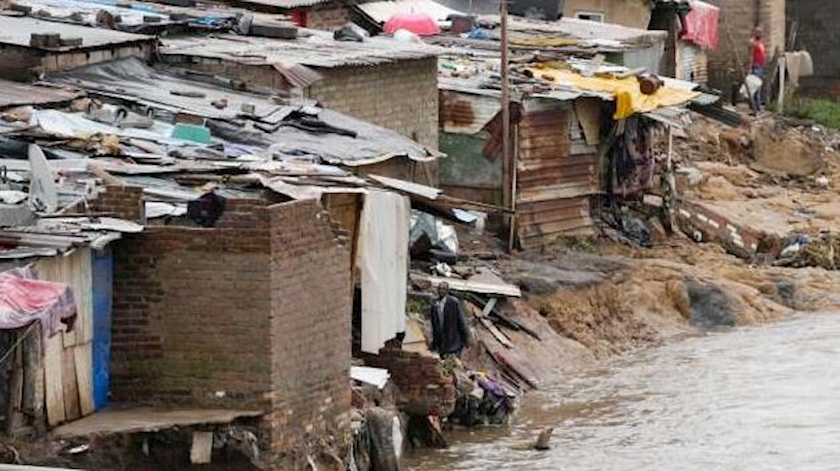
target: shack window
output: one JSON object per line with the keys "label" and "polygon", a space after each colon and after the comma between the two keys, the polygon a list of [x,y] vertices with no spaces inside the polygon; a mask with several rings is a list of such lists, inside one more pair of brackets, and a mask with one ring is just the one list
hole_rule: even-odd
{"label": "shack window", "polygon": [[575,13],[575,17],[579,19],[592,21],[599,22],[605,22],[605,14],[602,12],[580,11]]}

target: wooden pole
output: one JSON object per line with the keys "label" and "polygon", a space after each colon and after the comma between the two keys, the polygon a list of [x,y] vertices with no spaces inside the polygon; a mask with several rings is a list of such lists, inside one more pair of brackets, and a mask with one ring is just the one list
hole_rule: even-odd
{"label": "wooden pole", "polygon": [[[511,209],[515,210],[515,198],[513,185],[515,185],[515,180],[512,176],[516,164],[511,160],[510,124],[509,58],[508,37],[508,11],[507,0],[501,0],[500,5],[501,37],[501,101],[503,144],[502,154],[504,166],[507,170],[507,175],[512,186],[509,192],[510,196],[510,205]],[[511,236],[509,242],[509,250],[512,250],[515,219],[515,215],[512,215],[509,220],[511,227]]]}
{"label": "wooden pole", "polygon": [[779,72],[779,86],[778,109],[778,113],[783,115],[784,109],[785,91],[786,65],[786,61],[785,56],[781,56],[778,62]]}

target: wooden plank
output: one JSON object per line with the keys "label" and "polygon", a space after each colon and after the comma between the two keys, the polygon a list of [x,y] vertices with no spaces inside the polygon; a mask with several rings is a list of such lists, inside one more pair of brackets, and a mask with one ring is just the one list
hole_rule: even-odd
{"label": "wooden plank", "polygon": [[55,335],[44,342],[44,366],[45,388],[45,395],[47,414],[47,421],[50,426],[55,426],[66,421],[64,398],[63,375],[63,348],[61,335]]}
{"label": "wooden plank", "polygon": [[429,282],[435,288],[442,283],[447,283],[453,291],[472,292],[482,294],[491,294],[503,296],[521,297],[521,291],[518,286],[506,283],[491,283],[453,278],[438,277],[414,273],[409,276],[413,280],[417,280]]}
{"label": "wooden plank", "polygon": [[76,420],[81,417],[81,413],[79,401],[79,392],[76,374],[74,348],[65,348],[62,355],[62,376],[65,411],[65,416],[68,421]]}
{"label": "wooden plank", "polygon": [[469,309],[473,316],[477,318],[481,324],[489,331],[498,342],[507,348],[512,348],[513,344],[507,336],[497,328],[487,316],[491,312],[497,301],[497,298],[492,298],[485,306],[483,310],[479,311],[478,307],[470,303],[467,304]]}
{"label": "wooden plank", "polygon": [[208,464],[211,462],[213,439],[213,432],[194,432],[192,436],[192,443],[190,453],[190,459],[192,464]]}
{"label": "wooden plank", "polygon": [[600,127],[601,103],[600,99],[594,98],[587,98],[583,97],[575,100],[575,109],[578,120],[583,130],[586,143],[591,146],[597,146],[600,142]]}
{"label": "wooden plank", "polygon": [[[16,345],[11,355],[11,369],[9,383],[8,400],[6,418],[6,431],[7,435],[14,435],[16,431],[24,425],[24,420],[22,412],[23,408],[24,380],[22,346]],[[15,334],[16,340],[27,331],[20,331]]]}
{"label": "wooden plank", "polygon": [[39,436],[44,431],[46,423],[44,412],[45,399],[44,380],[43,346],[40,325],[36,325],[23,343],[24,383],[23,408],[24,412],[32,417],[33,425]]}
{"label": "wooden plank", "polygon": [[76,377],[78,388],[80,410],[81,416],[86,416],[92,414],[95,410],[93,386],[92,345],[92,341],[84,344],[78,345],[73,349],[75,364]]}

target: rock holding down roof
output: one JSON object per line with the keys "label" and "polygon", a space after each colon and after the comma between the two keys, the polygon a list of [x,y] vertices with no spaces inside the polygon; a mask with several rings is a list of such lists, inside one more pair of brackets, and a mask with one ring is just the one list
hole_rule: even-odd
{"label": "rock holding down roof", "polygon": [[[142,107],[197,116],[211,120],[208,124],[215,136],[229,142],[240,142],[266,147],[277,157],[308,157],[335,165],[352,166],[369,165],[397,157],[405,157],[418,161],[433,160],[443,155],[395,132],[334,111],[314,106],[311,101],[298,104],[276,104],[267,93],[245,92],[202,81],[208,79],[207,75],[190,73],[179,75],[175,72],[152,69],[135,58],[87,67],[46,79],[50,83],[76,86],[92,95],[96,95]],[[172,142],[172,136],[160,134],[158,142]],[[158,126],[143,132],[149,133],[159,129],[171,129],[165,126]],[[227,105],[222,108],[216,106],[221,100]]]}

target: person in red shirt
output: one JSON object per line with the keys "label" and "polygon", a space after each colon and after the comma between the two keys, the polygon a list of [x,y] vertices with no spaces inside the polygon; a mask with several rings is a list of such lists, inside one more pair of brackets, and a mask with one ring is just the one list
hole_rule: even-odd
{"label": "person in red shirt", "polygon": [[763,33],[762,28],[756,27],[750,41],[751,53],[750,72],[762,78],[764,74],[764,68],[766,64],[766,47],[763,40]]}
{"label": "person in red shirt", "polygon": [[[751,49],[749,70],[751,75],[753,75],[764,81],[764,71],[766,64],[766,47],[763,40],[763,31],[761,27],[756,27],[750,39],[750,49]],[[755,95],[750,97],[750,104],[754,114],[761,110],[763,99],[761,91],[762,86]]]}

